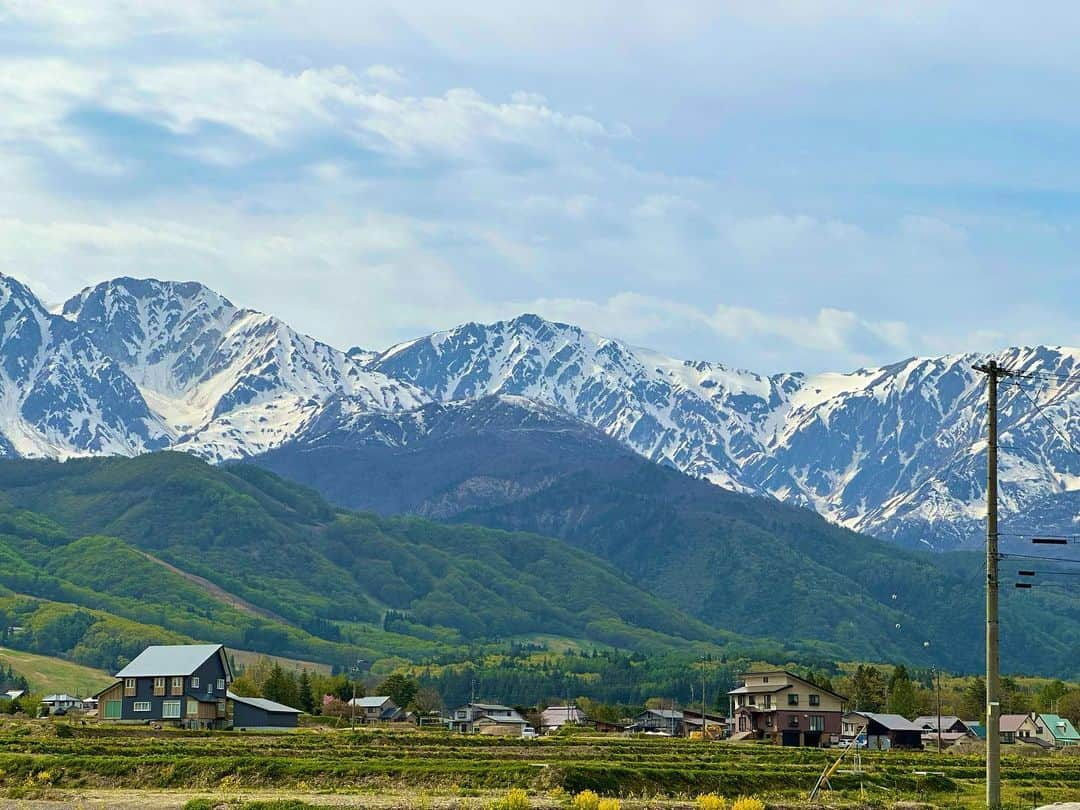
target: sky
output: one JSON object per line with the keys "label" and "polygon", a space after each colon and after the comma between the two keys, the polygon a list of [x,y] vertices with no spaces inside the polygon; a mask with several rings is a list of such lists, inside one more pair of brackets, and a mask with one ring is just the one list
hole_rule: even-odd
{"label": "sky", "polygon": [[710,360],[763,372],[845,370],[924,355],[1039,343],[1080,345],[1080,136],[1080,62],[1075,57],[1080,7],[1069,3],[930,2],[577,0],[574,4],[523,2],[210,0],[0,0],[0,271],[21,279],[52,305],[93,283],[121,275],[202,281],[242,306],[266,311],[335,346],[377,349],[439,329],[533,312],[683,358]]}

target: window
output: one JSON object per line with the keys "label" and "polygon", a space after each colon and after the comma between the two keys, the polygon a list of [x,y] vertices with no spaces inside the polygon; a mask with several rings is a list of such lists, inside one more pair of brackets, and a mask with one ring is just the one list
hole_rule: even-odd
{"label": "window", "polygon": [[764,676],[762,680],[763,684],[768,684],[769,682],[769,678],[768,676]]}
{"label": "window", "polygon": [[197,700],[189,698],[187,699],[186,714],[189,717],[198,717],[199,704]]}
{"label": "window", "polygon": [[162,719],[179,719],[181,716],[181,700],[168,700],[163,702],[162,707]]}
{"label": "window", "polygon": [[792,715],[789,720],[789,727],[794,728],[798,728],[799,724],[799,717],[796,715]]}
{"label": "window", "polygon": [[136,712],[149,712],[151,708],[151,703],[148,701],[136,701],[133,705],[133,710]]}
{"label": "window", "polygon": [[773,723],[773,716],[771,715],[766,715],[765,724],[768,727],[772,727]]}
{"label": "window", "polygon": [[172,677],[171,690],[173,695],[183,695],[183,677]]}
{"label": "window", "polygon": [[787,696],[788,699],[787,702],[789,706],[799,706],[799,695],[792,693]]}
{"label": "window", "polygon": [[820,715],[810,715],[810,731],[824,731],[824,716]]}
{"label": "window", "polygon": [[126,678],[124,682],[124,696],[135,696],[136,692],[136,680],[133,678]]}
{"label": "window", "polygon": [[226,715],[226,700],[218,700],[217,703],[217,718],[224,718]]}
{"label": "window", "polygon": [[820,706],[820,694],[809,694],[809,705],[814,706]]}
{"label": "window", "polygon": [[200,686],[200,680],[199,676],[191,676],[191,689],[198,689]]}
{"label": "window", "polygon": [[750,706],[756,706],[756,696],[752,695],[750,695],[748,699],[748,702]]}
{"label": "window", "polygon": [[467,712],[464,710],[458,710],[457,715],[458,719],[465,719],[467,716]]}
{"label": "window", "polygon": [[166,681],[165,677],[155,677],[153,683],[153,694],[156,696],[163,696],[165,693],[165,685]]}
{"label": "window", "polygon": [[763,708],[768,709],[772,708],[772,701],[771,696],[763,696]]}
{"label": "window", "polygon": [[216,682],[216,689],[219,691],[223,691],[225,688],[225,678],[219,678]]}

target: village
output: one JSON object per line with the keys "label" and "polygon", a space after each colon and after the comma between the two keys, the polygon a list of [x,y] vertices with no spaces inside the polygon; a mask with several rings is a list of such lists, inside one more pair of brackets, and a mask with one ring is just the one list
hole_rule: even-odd
{"label": "village", "polygon": [[[647,707],[637,715],[615,722],[589,717],[583,709],[571,703],[526,709],[475,699],[446,711],[398,705],[391,695],[360,695],[345,700],[336,720],[349,727],[413,728],[509,738],[535,739],[557,734],[584,733],[695,739],[709,741],[772,743],[778,746],[874,750],[971,750],[986,741],[986,729],[980,721],[939,714],[913,717],[852,709],[847,698],[786,670],[776,669],[744,673],[741,685],[729,692],[729,713],[685,706]],[[115,682],[93,696],[79,697],[64,693],[44,695],[36,706],[22,705],[30,695],[23,688],[0,693],[0,704],[35,716],[65,718],[82,723],[123,724],[194,730],[229,730],[237,732],[293,732],[322,718],[309,717],[303,710],[266,698],[235,693],[232,688],[235,678],[228,653],[223,645],[151,645],[115,674]],[[1032,711],[1001,716],[1000,741],[1003,745],[1045,750],[1080,746],[1080,734],[1069,719],[1053,713]]]}

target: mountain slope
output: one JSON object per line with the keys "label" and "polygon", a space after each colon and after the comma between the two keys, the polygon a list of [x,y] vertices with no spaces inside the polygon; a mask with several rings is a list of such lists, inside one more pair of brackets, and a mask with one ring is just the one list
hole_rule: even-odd
{"label": "mountain slope", "polygon": [[9,277],[0,276],[0,455],[59,457],[83,454],[131,454],[164,447],[168,440],[165,430],[131,381],[110,357],[95,346],[81,330],[59,317],[50,314],[24,285]]}
{"label": "mountain slope", "polygon": [[[65,304],[63,318],[49,314],[25,286],[0,275],[0,455],[63,458],[86,455],[132,455],[169,447],[217,461],[249,457],[309,433],[307,426],[339,411],[393,417],[433,401],[450,404],[492,395],[515,395],[542,403],[589,424],[648,459],[731,489],[808,507],[845,527],[909,545],[943,550],[979,544],[982,536],[985,384],[971,366],[982,357],[970,354],[914,359],[852,373],[760,375],[714,363],[678,360],[529,314],[493,324],[468,324],[377,352],[357,348],[344,353],[293,330],[276,318],[240,308],[201,284],[120,278],[85,290]],[[1068,437],[1080,430],[1080,348],[1038,347],[1005,350],[1001,364],[1029,375],[1002,385],[1002,508],[1005,516],[1025,514],[1037,502],[1057,514],[1052,501],[1080,489],[1080,458]]]}
{"label": "mountain slope", "polygon": [[[980,646],[954,644],[956,637],[979,638],[982,619],[982,559],[972,552],[951,558],[912,552],[836,527],[809,511],[722,489],[647,461],[597,430],[554,409],[515,397],[489,397],[470,402],[426,406],[411,414],[374,416],[329,410],[299,440],[255,461],[323,490],[330,498],[353,507],[416,513],[442,520],[553,535],[611,562],[642,587],[706,622],[746,635],[813,641],[840,648],[851,658],[947,664],[965,671],[979,668]],[[1005,595],[1004,657],[1010,667],[1071,672],[1080,636],[1080,602],[1033,592]]]}
{"label": "mountain slope", "polygon": [[199,284],[120,278],[85,290],[64,304],[63,313],[104,353],[114,358],[171,428],[174,448],[217,460],[249,455],[279,444],[293,434],[332,396],[346,396],[367,410],[395,410],[415,406],[426,399],[408,385],[367,370],[348,355],[293,330],[278,319],[250,310],[238,309],[227,299]]}
{"label": "mountain slope", "polygon": [[[807,507],[848,528],[913,545],[947,548],[978,542],[985,491],[985,383],[971,366],[982,358],[975,355],[915,358],[885,367],[840,374],[762,376],[709,363],[674,360],[572,327],[528,315],[491,325],[471,324],[396,346],[369,362],[369,367],[413,383],[443,403],[504,394],[524,396],[558,408],[606,433],[645,457],[725,487]],[[1058,429],[1049,425],[1029,402],[1006,390],[1002,411],[1002,507],[1016,513],[1035,500],[1080,488],[1080,459],[1056,431],[1074,432],[1080,424],[1080,377],[1053,382],[1076,373],[1080,350],[1040,347],[1008,350],[999,358],[1003,366],[1042,377],[1039,391]]]}
{"label": "mountain slope", "polygon": [[[163,633],[227,642],[230,646],[341,664],[361,657],[459,655],[469,646],[509,636],[547,634],[645,650],[687,648],[696,643],[713,648],[736,637],[692,619],[635,586],[598,559],[551,538],[464,526],[443,526],[418,519],[378,517],[335,510],[315,494],[258,469],[244,466],[214,467],[184,454],[164,453],[129,459],[83,459],[66,462],[4,461],[0,469],[0,586],[45,600],[75,604],[131,620],[160,625]],[[277,622],[244,611],[156,560],[214,583],[218,588],[280,618]],[[389,610],[396,616],[393,633],[382,629]]]}

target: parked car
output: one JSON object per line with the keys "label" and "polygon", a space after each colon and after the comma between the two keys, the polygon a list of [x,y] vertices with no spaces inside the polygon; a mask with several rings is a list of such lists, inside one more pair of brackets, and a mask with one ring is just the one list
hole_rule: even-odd
{"label": "parked car", "polygon": [[863,737],[859,737],[857,738],[847,738],[841,739],[838,743],[838,747],[843,748],[857,748],[859,749],[867,747],[867,740]]}
{"label": "parked car", "polygon": [[523,726],[521,737],[527,739],[533,739],[539,736],[535,729],[531,726]]}

